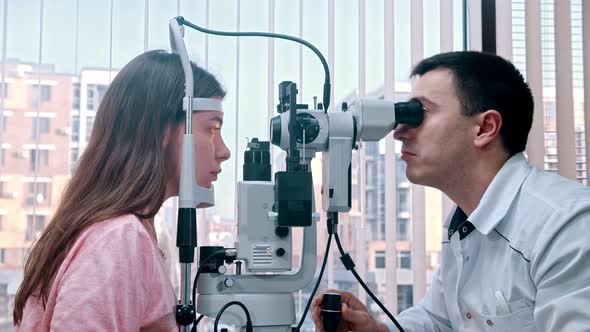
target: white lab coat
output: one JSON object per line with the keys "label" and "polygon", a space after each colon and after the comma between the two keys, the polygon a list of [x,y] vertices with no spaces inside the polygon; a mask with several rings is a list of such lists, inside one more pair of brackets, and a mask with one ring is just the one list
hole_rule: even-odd
{"label": "white lab coat", "polygon": [[450,217],[443,227],[443,240],[440,269],[435,275],[430,288],[422,301],[399,315],[399,322],[406,331],[555,331],[590,331],[590,188],[556,175],[543,172],[530,166],[522,154],[518,154],[509,159],[494,178],[476,209],[467,219],[476,228],[471,231],[461,226],[459,231],[449,235]]}

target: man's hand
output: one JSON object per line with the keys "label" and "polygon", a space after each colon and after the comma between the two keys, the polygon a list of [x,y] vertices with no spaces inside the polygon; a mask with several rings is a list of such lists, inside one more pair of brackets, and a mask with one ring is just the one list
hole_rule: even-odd
{"label": "man's hand", "polygon": [[[356,331],[361,332],[389,332],[389,330],[383,323],[379,322],[372,317],[363,303],[351,293],[338,290],[330,289],[325,292],[341,294],[342,308],[341,319],[337,331],[340,332]],[[315,298],[312,304],[312,318],[316,327],[317,332],[323,332],[323,324],[321,318],[321,305],[323,296],[323,292]]]}

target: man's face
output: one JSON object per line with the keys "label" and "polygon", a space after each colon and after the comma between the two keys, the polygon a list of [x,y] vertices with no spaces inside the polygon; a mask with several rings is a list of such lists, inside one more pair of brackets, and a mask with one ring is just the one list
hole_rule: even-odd
{"label": "man's face", "polygon": [[[221,129],[223,122],[223,113],[218,111],[199,111],[192,114],[192,133],[194,138],[195,152],[196,179],[199,186],[207,188],[211,186],[212,182],[216,180],[218,175],[221,171],[221,163],[229,158],[231,154],[224,142],[221,133]],[[180,179],[180,171],[182,156],[182,142],[184,134],[184,122],[176,128],[175,133],[176,142],[174,147],[175,153],[174,157],[177,167],[175,177],[175,190],[178,194],[178,183]]]}
{"label": "man's face", "polygon": [[406,175],[412,183],[430,186],[441,189],[448,185],[460,180],[462,176],[462,171],[468,167],[471,159],[473,146],[473,136],[477,132],[472,118],[462,115],[462,107],[455,88],[453,75],[450,70],[441,68],[430,71],[419,77],[416,81],[410,99],[418,99],[424,106],[424,120],[420,126],[413,128],[406,125],[399,125],[394,133],[394,138],[403,142],[401,159],[407,163]]}

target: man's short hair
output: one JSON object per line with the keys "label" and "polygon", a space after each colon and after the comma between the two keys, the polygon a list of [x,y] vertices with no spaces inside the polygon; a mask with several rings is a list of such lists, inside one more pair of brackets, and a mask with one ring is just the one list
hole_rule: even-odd
{"label": "man's short hair", "polygon": [[492,109],[496,110],[502,115],[502,125],[500,132],[503,144],[510,156],[523,151],[526,146],[528,135],[532,125],[534,104],[532,94],[522,75],[511,62],[493,54],[471,51],[459,51],[438,54],[423,60],[413,68],[411,76],[421,76],[434,69],[443,68],[449,69],[453,73],[456,91],[463,108],[463,114],[469,116]]}

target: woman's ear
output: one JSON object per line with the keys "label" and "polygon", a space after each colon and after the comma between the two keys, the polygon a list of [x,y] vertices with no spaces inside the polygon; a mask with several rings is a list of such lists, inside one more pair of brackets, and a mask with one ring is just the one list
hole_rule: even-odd
{"label": "woman's ear", "polygon": [[164,134],[164,136],[162,142],[162,148],[166,149],[170,144],[176,144],[179,133],[179,129],[183,127],[179,125],[168,124],[165,129]]}
{"label": "woman's ear", "polygon": [[167,125],[164,132],[164,136],[161,144],[163,149],[166,149],[169,144],[171,137],[172,127],[171,125]]}
{"label": "woman's ear", "polygon": [[474,143],[476,147],[480,148],[484,148],[489,144],[497,139],[500,135],[500,131],[502,124],[502,118],[499,112],[495,110],[487,110],[477,115],[477,124],[478,126],[477,133],[474,139]]}

